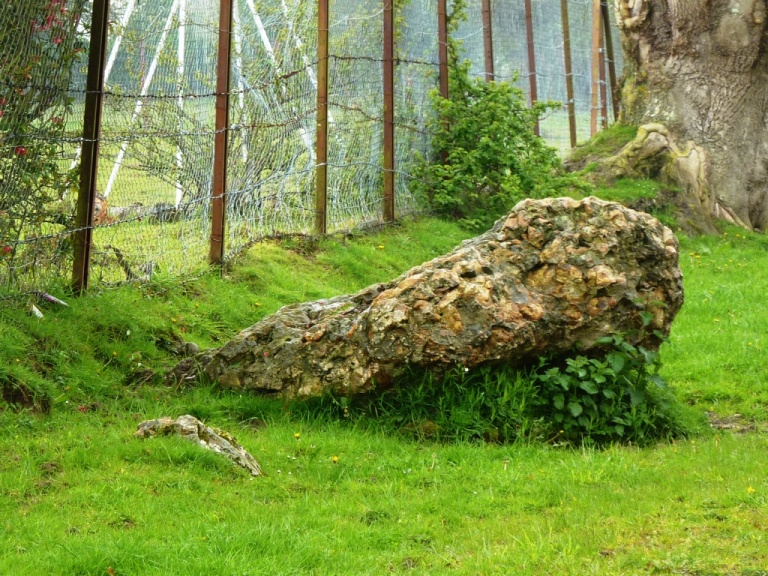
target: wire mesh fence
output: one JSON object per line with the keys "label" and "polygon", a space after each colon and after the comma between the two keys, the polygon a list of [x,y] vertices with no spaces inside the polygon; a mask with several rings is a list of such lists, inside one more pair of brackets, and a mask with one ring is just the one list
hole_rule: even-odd
{"label": "wire mesh fence", "polygon": [[228,159],[227,249],[233,253],[264,235],[287,231],[310,233],[313,227],[316,105],[317,78],[315,65],[317,45],[316,8],[310,3],[294,0],[258,4],[253,0],[236,0],[233,4],[234,57],[232,61],[233,74],[231,85],[234,98],[230,104],[232,132]]}
{"label": "wire mesh fence", "polygon": [[[394,171],[395,214],[400,217],[421,207],[410,191],[410,167],[418,156],[432,157],[428,122],[433,113],[429,96],[439,82],[438,1],[410,0],[394,3],[394,169],[386,166],[385,136],[386,0],[219,0],[110,0],[103,77],[96,189],[79,191],[84,145],[85,108],[94,5],[107,0],[27,0],[0,4],[0,286],[0,295],[14,295],[68,283],[73,267],[72,247],[84,229],[91,230],[90,279],[102,283],[147,279],[157,274],[186,275],[207,268],[217,217],[212,201],[223,198],[223,256],[226,260],[262,237],[285,233],[313,233],[318,219],[318,181],[323,188],[326,230],[339,231],[383,219],[385,174]],[[516,82],[530,99],[561,101],[541,122],[541,135],[562,152],[571,146],[567,104],[574,105],[578,140],[589,137],[594,91],[607,81],[591,77],[594,52],[593,0],[568,0],[568,27],[562,25],[560,0],[466,0],[466,18],[454,33],[476,77]],[[222,73],[219,43],[225,34],[229,91],[216,89]],[[570,30],[573,96],[566,90],[565,35]],[[84,222],[77,218],[77,198],[90,193],[92,212]],[[227,135],[225,162],[217,166],[217,136]],[[319,9],[322,5],[329,15],[327,30],[319,34]],[[327,77],[323,76],[321,41],[327,31]],[[217,107],[226,100],[227,123],[217,126]],[[216,171],[224,171],[226,188],[216,193]],[[222,10],[232,10],[228,26],[222,26]],[[327,162],[317,161],[322,145],[327,149]],[[318,180],[319,168],[327,170],[327,182]],[[327,115],[322,93],[327,85]]]}
{"label": "wire mesh fence", "polygon": [[83,37],[89,15],[85,1],[28,0],[0,4],[0,170],[0,285],[10,288],[36,286],[62,274],[68,274],[72,267],[70,227],[77,187],[77,173],[72,170],[77,139],[82,135],[82,114],[77,114],[83,100],[84,82],[77,69],[85,54],[87,45]]}
{"label": "wire mesh fence", "polygon": [[92,273],[95,281],[114,282],[148,276],[160,270],[172,274],[183,273],[205,265],[210,227],[208,218],[213,156],[215,63],[210,57],[216,50],[218,10],[210,7],[210,3],[192,3],[187,0],[158,0],[151,2],[124,1],[111,3],[110,20],[119,24],[113,29],[104,76],[104,93],[97,188],[99,213],[94,218]]}
{"label": "wire mesh fence", "polygon": [[430,92],[435,89],[439,81],[438,20],[437,6],[435,0],[412,0],[403,7],[399,18],[395,40],[396,51],[395,88],[395,206],[398,216],[418,210],[419,200],[410,193],[411,178],[408,170],[418,156],[431,158],[431,140],[427,124],[431,109]]}

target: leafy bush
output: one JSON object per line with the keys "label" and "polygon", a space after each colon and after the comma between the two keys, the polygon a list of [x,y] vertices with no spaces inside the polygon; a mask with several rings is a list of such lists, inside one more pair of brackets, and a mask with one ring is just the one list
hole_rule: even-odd
{"label": "leafy bush", "polygon": [[86,53],[83,35],[79,31],[87,0],[74,0],[68,4],[62,0],[25,0],[21,2],[4,2],[0,4],[0,43],[4,48],[0,62],[0,206],[0,265],[12,271],[31,270],[40,265],[41,250],[58,250],[56,243],[24,243],[28,238],[57,232],[70,223],[77,173],[68,169],[69,162],[62,161],[67,140],[71,139],[66,127],[73,103],[70,85],[74,69]]}
{"label": "leafy bush", "polygon": [[[460,45],[451,39],[449,43],[449,99],[444,99],[435,89],[430,96],[436,113],[428,126],[433,135],[433,148],[436,161],[418,157],[413,172],[415,177],[413,188],[437,214],[460,220],[470,229],[484,230],[523,198],[553,196],[557,190],[575,183],[575,178],[560,175],[561,163],[554,150],[533,133],[535,123],[546,110],[558,105],[554,103],[538,103],[528,109],[523,91],[506,82],[491,82],[470,78],[470,61],[459,61]],[[449,24],[454,28],[463,15],[463,3],[457,2]]]}
{"label": "leafy bush", "polygon": [[598,341],[610,350],[602,357],[588,357],[581,355],[564,359],[562,363],[549,367],[543,365],[531,375],[538,388],[535,404],[537,414],[559,428],[556,435],[567,441],[603,443],[617,440],[641,443],[675,434],[678,430],[675,400],[667,390],[666,384],[659,374],[660,360],[657,352],[632,344],[617,334]]}

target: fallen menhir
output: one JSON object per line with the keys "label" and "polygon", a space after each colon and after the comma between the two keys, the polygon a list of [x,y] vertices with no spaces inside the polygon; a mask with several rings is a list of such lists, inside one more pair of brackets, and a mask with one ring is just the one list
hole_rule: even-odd
{"label": "fallen menhir", "polygon": [[[627,333],[627,341],[653,349],[661,342],[654,332],[666,335],[683,302],[682,276],[678,264],[678,243],[672,232],[652,216],[591,197],[580,201],[564,198],[523,201],[485,233],[461,244],[453,251],[414,268],[388,283],[376,284],[354,294],[287,306],[243,331],[221,348],[205,351],[178,364],[170,375],[180,381],[193,379],[200,370],[223,387],[300,397],[319,395],[329,391],[339,395],[350,395],[386,386],[409,366],[426,367],[441,371],[458,364],[468,368],[490,363],[520,364],[540,356],[568,352],[577,346],[582,354],[594,348],[602,336]],[[636,330],[649,321],[648,330]]]}

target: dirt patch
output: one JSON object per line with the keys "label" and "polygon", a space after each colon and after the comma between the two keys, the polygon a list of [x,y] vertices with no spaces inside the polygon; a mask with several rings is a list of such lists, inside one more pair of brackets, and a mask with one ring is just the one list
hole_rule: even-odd
{"label": "dirt patch", "polygon": [[35,391],[12,376],[7,375],[0,378],[0,396],[5,403],[12,409],[16,410],[23,409],[31,409],[37,412],[46,414],[50,413],[51,407],[51,400],[48,395]]}
{"label": "dirt patch", "polygon": [[763,424],[748,419],[739,414],[734,414],[726,416],[720,416],[712,412],[705,412],[711,428],[718,430],[727,430],[739,434],[743,434],[760,431],[766,429]]}

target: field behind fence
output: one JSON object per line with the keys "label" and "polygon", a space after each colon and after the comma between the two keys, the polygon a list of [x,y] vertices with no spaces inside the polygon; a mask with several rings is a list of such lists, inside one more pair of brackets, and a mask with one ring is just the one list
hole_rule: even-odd
{"label": "field behind fence", "polygon": [[[420,202],[410,193],[410,168],[417,154],[430,157],[430,92],[443,85],[445,14],[453,8],[441,0],[243,0],[66,0],[25,0],[0,7],[0,220],[0,296],[10,298],[64,284],[109,283],[195,273],[215,262],[228,260],[254,241],[275,234],[334,232],[395,218],[419,210]],[[529,99],[564,103],[541,120],[540,134],[562,152],[615,117],[611,78],[621,71],[620,49],[613,55],[611,38],[618,37],[607,6],[591,0],[468,0],[466,16],[454,34],[477,77],[517,82]]]}

